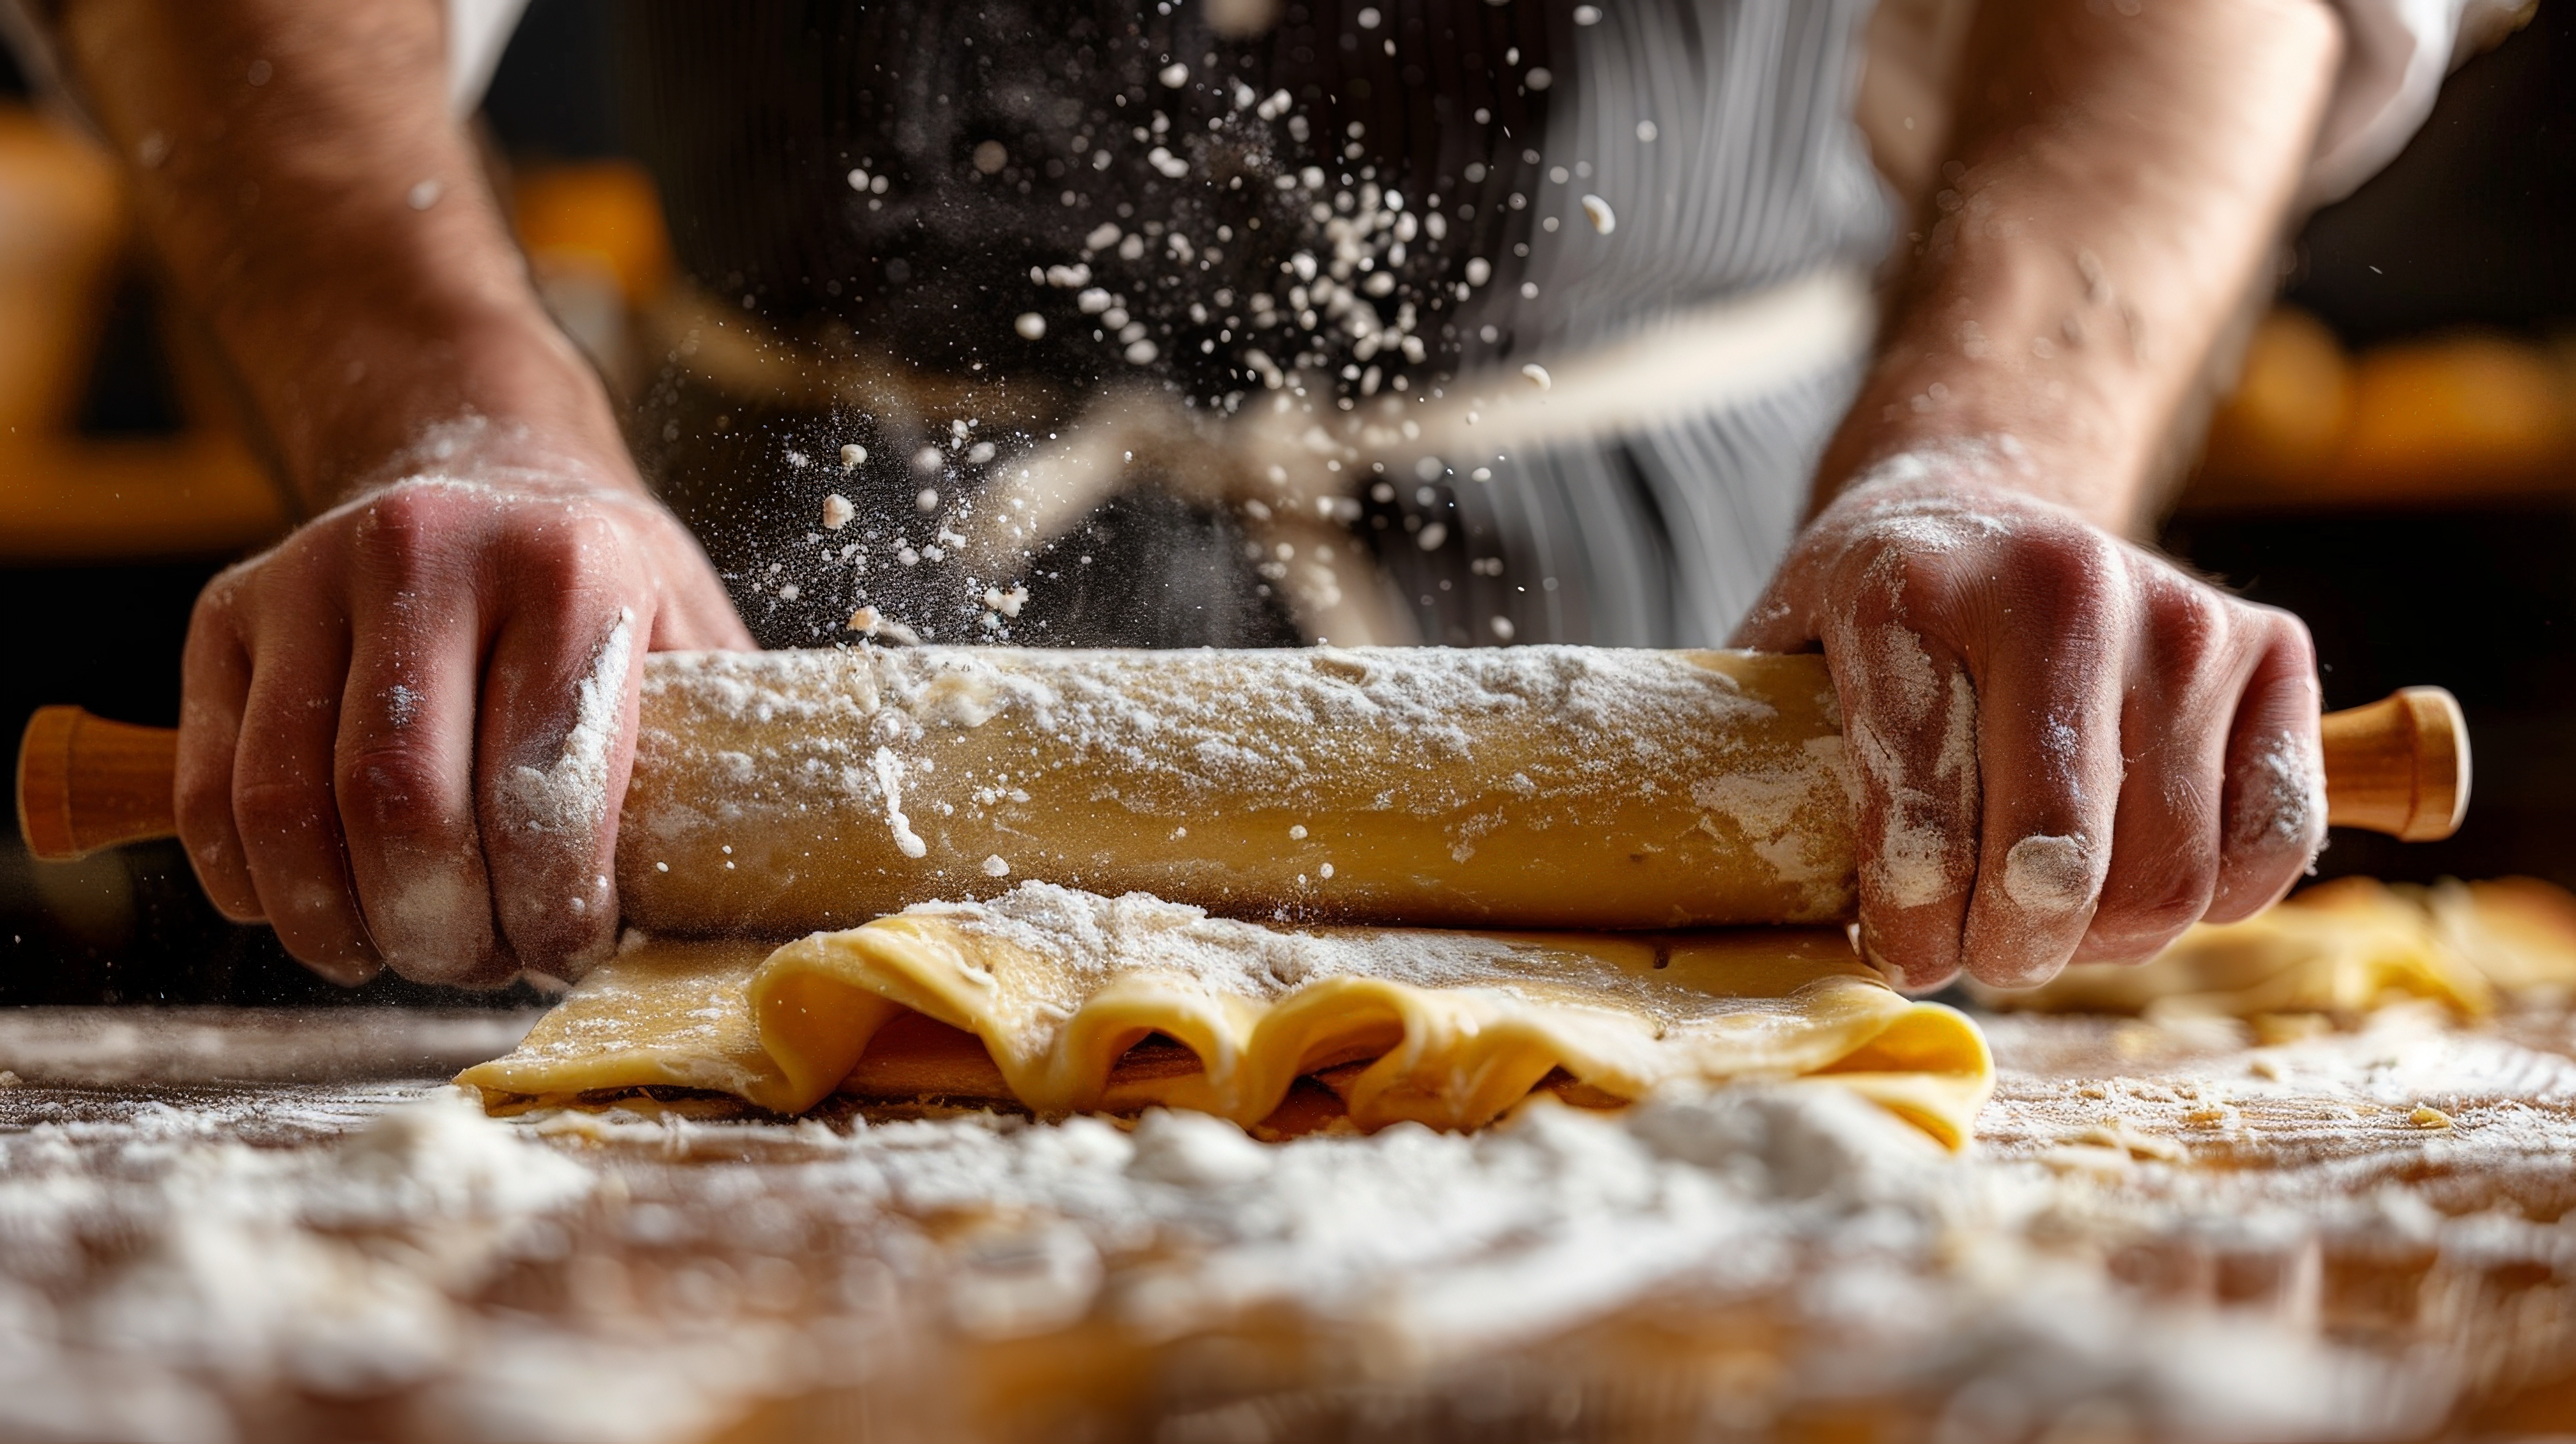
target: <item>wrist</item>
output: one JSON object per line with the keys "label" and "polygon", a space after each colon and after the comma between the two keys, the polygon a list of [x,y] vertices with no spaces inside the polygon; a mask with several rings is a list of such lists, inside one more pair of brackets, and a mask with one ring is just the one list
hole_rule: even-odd
{"label": "wrist", "polygon": [[1879,517],[1892,506],[1910,515],[1962,505],[1981,511],[2043,509],[2088,523],[2091,518],[2054,495],[2038,457],[2012,433],[1927,436],[1908,446],[1891,446],[1836,479],[1819,508],[1817,520],[1854,516]]}
{"label": "wrist", "polygon": [[[2069,405],[2029,405],[2027,396],[1977,394],[1978,377],[1934,371],[1929,377],[1907,378],[1883,393],[1868,389],[1829,444],[1818,468],[1817,497],[1820,506],[1862,485],[1909,484],[2010,493],[2059,506],[2115,534],[2133,532],[2145,519],[2158,469],[2152,429],[2123,417]],[[2026,383],[2044,398],[2064,392],[2043,382]]]}
{"label": "wrist", "polygon": [[309,509],[318,511],[402,476],[423,471],[510,470],[519,489],[540,490],[554,476],[566,491],[641,490],[603,388],[588,364],[532,302],[526,307],[354,310],[328,305],[310,309],[297,325],[307,344],[262,346],[273,325],[233,329],[224,339],[277,465]]}
{"label": "wrist", "polygon": [[2011,455],[2014,465],[1984,468],[1996,481],[2073,509],[2106,529],[2129,530],[2139,522],[2191,369],[2179,356],[2162,356],[2146,344],[2138,314],[2107,286],[2086,281],[2086,266],[2065,264],[2062,249],[2011,238],[1982,237],[1953,251],[1926,291],[1904,302],[1857,400],[1822,456],[1818,492],[1825,497],[1894,457],[1988,453],[1990,462]]}

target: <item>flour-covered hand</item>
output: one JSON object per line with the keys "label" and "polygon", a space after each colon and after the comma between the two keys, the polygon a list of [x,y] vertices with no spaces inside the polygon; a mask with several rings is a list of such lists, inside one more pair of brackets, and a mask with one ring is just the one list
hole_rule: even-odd
{"label": "flour-covered hand", "polygon": [[2295,616],[2234,598],[2010,481],[2012,450],[1975,446],[1887,461],[1839,494],[1803,532],[1736,644],[1780,652],[1821,647],[1836,681],[1856,787],[1862,947],[1915,989],[1936,986],[1961,972],[2003,987],[2039,983],[2071,961],[2144,959],[2195,921],[2240,919],[2284,894],[2322,846],[2325,814],[2318,736],[2319,690],[2310,639]]}
{"label": "flour-covered hand", "polygon": [[210,584],[199,600],[187,644],[177,792],[180,831],[204,888],[229,917],[270,922],[291,954],[328,977],[354,983],[385,967],[413,980],[490,986],[523,971],[570,979],[614,942],[614,826],[630,763],[641,654],[650,649],[751,645],[695,541],[637,486],[620,458],[592,465],[467,449],[426,471],[361,494]]}

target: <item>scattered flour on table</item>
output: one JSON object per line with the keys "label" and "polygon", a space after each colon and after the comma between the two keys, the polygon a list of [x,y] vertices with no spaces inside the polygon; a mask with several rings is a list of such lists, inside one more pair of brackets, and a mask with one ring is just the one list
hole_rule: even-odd
{"label": "scattered flour on table", "polygon": [[[485,1118],[479,1105],[454,1089],[406,1102],[404,1091],[384,1087],[303,1109],[266,1107],[253,1121],[267,1133],[303,1136],[306,1147],[246,1146],[220,1112],[149,1105],[118,1122],[41,1123],[0,1134],[0,1378],[0,1436],[215,1444],[235,1437],[223,1400],[279,1391],[346,1400],[427,1384],[450,1375],[480,1349],[462,1301],[484,1284],[539,1220],[588,1200],[599,1180],[589,1167]],[[113,1240],[115,1263],[102,1274],[84,1272],[83,1253]]]}
{"label": "scattered flour on table", "polygon": [[[1843,1090],[1787,1084],[1673,1090],[1616,1115],[1537,1102],[1494,1130],[1447,1136],[1413,1126],[1259,1146],[1218,1119],[1157,1111],[1127,1130],[1099,1118],[1044,1124],[989,1113],[847,1125],[706,1124],[615,1110],[492,1121],[450,1095],[408,1105],[393,1087],[37,1104],[0,1100],[0,1434],[225,1444],[273,1394],[421,1401],[441,1438],[654,1441],[704,1437],[758,1398],[854,1383],[900,1391],[899,1349],[1113,1326],[1142,1345],[1253,1317],[1307,1321],[1323,1377],[1487,1390],[1498,1350],[1582,1358],[1549,1341],[1613,1313],[1754,1307],[1828,1346],[1783,1345],[1761,1390],[1728,1396],[1760,1417],[1858,1399],[1906,1399],[1936,1438],[2038,1437],[2115,1417],[2144,1438],[2208,1440],[2419,1438],[2465,1380],[2502,1357],[2479,1337],[2382,1350],[2319,1325],[2315,1259],[2436,1258],[2463,1280],[2482,1268],[2576,1269],[2576,1252],[2549,1210],[2576,1139],[2576,1033],[2458,1033],[2401,1013],[2365,1031],[2248,1051],[2223,1032],[2008,1017],[1992,1024],[2002,1056],[2046,1064],[2050,1047],[2131,1059],[2133,1072],[2062,1062],[2006,1075],[1972,1152],[1955,1158]],[[2219,1259],[2227,1278],[2277,1281],[2226,1302],[2133,1283],[2138,1258]],[[2547,1332],[2554,1314],[2466,1307],[2426,1327]],[[1070,925],[1041,894],[1010,907],[1023,925]],[[2263,1167],[2234,1164],[2249,1138],[2269,1144]],[[565,1294],[508,1290],[528,1270]]]}

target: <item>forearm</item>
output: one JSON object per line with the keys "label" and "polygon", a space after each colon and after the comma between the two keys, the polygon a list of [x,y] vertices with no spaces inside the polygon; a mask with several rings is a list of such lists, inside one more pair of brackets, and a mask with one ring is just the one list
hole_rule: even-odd
{"label": "forearm", "polygon": [[447,113],[442,13],[436,0],[381,0],[360,6],[314,0],[71,0],[60,17],[66,51],[88,99],[127,165],[142,226],[181,301],[203,317],[288,480],[310,508],[325,507],[404,457],[432,423],[472,416],[615,457],[618,434],[599,383],[538,305],[465,130]]}
{"label": "forearm", "polygon": [[2009,436],[2020,447],[2017,464],[1992,469],[2116,532],[2132,531],[2152,507],[2160,463],[2229,325],[2263,287],[2340,58],[2339,22],[2319,0],[2155,0],[2127,8],[2085,0],[1986,0],[1964,69],[1971,76],[1942,189],[1922,210],[1869,381],[1826,454],[1817,485],[1819,506],[1876,463],[1902,453]]}

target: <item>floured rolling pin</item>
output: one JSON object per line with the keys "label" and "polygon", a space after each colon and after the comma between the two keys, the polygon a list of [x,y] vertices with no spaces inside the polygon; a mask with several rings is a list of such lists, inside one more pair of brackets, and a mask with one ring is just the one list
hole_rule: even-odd
{"label": "floured rolling pin", "polygon": [[[918,901],[993,893],[1025,878],[1116,894],[1137,889],[1239,915],[1539,928],[1620,928],[1832,921],[1853,911],[1856,863],[1838,715],[1821,657],[1563,648],[1117,652],[874,647],[756,654],[662,654],[646,660],[636,764],[619,823],[616,876],[627,922],[656,932],[785,934],[855,924]],[[48,707],[31,721],[20,758],[20,825],[38,858],[68,858],[111,843],[172,835],[174,734]],[[2424,687],[2324,719],[2330,822],[2421,840],[2450,835],[2466,806],[2469,767],[2463,719],[2447,692]]]}

